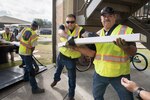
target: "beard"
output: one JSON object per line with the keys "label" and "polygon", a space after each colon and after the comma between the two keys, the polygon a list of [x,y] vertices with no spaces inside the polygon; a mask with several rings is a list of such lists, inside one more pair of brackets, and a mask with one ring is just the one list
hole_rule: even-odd
{"label": "beard", "polygon": [[68,29],[73,30],[74,28],[74,26],[68,26]]}

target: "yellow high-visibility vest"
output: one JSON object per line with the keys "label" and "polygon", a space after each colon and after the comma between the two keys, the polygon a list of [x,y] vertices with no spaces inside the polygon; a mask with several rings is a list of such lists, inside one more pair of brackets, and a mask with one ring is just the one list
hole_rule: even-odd
{"label": "yellow high-visibility vest", "polygon": [[7,41],[11,41],[12,35],[12,33],[8,33],[8,36],[6,32],[5,32],[3,33],[2,34],[3,39],[5,39]]}
{"label": "yellow high-visibility vest", "polygon": [[[36,33],[35,34],[35,30],[34,32],[31,28],[26,28],[25,31],[23,31],[20,41],[19,52],[19,54],[24,55],[31,55],[32,53],[32,47],[33,49],[32,45],[34,41],[37,41],[38,37]],[[25,40],[24,37],[23,39],[24,33],[27,31],[31,32],[31,36],[27,39],[29,40]]]}
{"label": "yellow high-visibility vest", "polygon": [[[127,54],[119,47],[113,43],[96,43],[96,52],[97,50],[96,55],[94,61],[95,69],[96,73],[97,73],[102,76],[107,77],[116,77],[122,75],[126,75],[130,73],[130,60]],[[111,36],[115,35],[132,34],[132,31],[133,29],[127,26],[121,25],[119,25],[112,31]],[[100,32],[100,36],[105,36],[105,34],[104,29],[101,29]]]}
{"label": "yellow high-visibility vest", "polygon": [[[59,53],[60,52],[67,57],[74,59],[75,58],[79,58],[81,55],[81,53],[70,48],[62,47],[60,47],[59,49]],[[65,31],[69,36],[73,36],[76,37],[76,35],[78,39],[80,35],[80,31],[84,28],[83,27],[79,27],[76,23],[76,25],[74,30],[71,34],[70,30],[65,27]],[[60,41],[63,42],[67,41],[67,39],[66,38],[62,38],[61,36]],[[65,26],[65,25],[64,24],[64,26]]]}

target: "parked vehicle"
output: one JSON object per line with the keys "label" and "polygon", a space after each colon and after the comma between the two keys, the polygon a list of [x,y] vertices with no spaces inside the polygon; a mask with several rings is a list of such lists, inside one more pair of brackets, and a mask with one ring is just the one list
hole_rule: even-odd
{"label": "parked vehicle", "polygon": [[51,29],[47,28],[42,28],[44,29],[40,29],[40,34],[44,34],[43,35],[45,34],[50,35],[51,33]]}

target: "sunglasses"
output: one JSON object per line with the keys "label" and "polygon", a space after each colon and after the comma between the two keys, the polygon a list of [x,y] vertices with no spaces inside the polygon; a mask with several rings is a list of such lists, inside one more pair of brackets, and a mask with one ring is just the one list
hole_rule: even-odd
{"label": "sunglasses", "polygon": [[66,21],[67,24],[71,23],[72,24],[76,22],[74,21]]}

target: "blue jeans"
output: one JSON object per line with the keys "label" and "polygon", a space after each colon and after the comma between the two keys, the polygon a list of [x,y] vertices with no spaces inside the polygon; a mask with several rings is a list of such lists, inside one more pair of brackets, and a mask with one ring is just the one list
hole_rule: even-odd
{"label": "blue jeans", "polygon": [[134,100],[133,98],[133,94],[127,90],[124,86],[121,85],[121,79],[122,77],[126,77],[126,78],[130,79],[130,75],[124,75],[117,77],[112,78],[104,77],[101,76],[95,72],[93,78],[93,92],[94,100],[104,100],[104,97],[103,96],[108,85],[111,84],[116,91],[120,99],[121,100]]}
{"label": "blue jeans", "polygon": [[[33,58],[32,56],[32,64],[33,64],[35,68],[39,68],[38,64],[36,62]],[[25,65],[25,61],[23,59],[21,55],[20,55],[22,59],[22,65]]]}
{"label": "blue jeans", "polygon": [[30,82],[30,84],[32,88],[32,90],[34,90],[38,88],[37,83],[35,77],[35,72],[32,64],[32,60],[33,60],[31,55],[25,55],[27,56],[21,55],[20,55],[24,62],[26,66],[24,69],[25,73],[24,71],[24,80],[29,80]]}
{"label": "blue jeans", "polygon": [[75,93],[76,81],[76,59],[71,59],[62,55],[63,54],[59,54],[57,58],[56,69],[56,71],[54,75],[54,80],[56,81],[60,81],[61,80],[60,76],[62,71],[65,65],[68,71],[68,75],[69,81],[68,79],[69,89],[69,97],[74,97]]}

